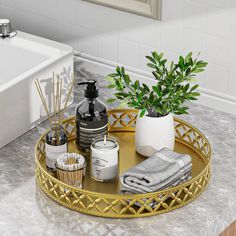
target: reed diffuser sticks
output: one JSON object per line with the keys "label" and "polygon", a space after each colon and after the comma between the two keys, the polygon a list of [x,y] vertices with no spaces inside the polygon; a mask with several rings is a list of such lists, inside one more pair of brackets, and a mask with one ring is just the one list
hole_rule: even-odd
{"label": "reed diffuser sticks", "polygon": [[41,84],[38,78],[35,80],[35,84],[39,95],[43,105],[45,111],[48,117],[49,122],[50,126],[51,127],[53,123],[56,124],[60,125],[62,121],[64,113],[64,111],[67,106],[74,84],[74,76],[71,80],[69,87],[66,94],[64,106],[62,106],[63,81],[60,77],[60,76],[53,73],[52,82],[52,108],[52,112],[50,112],[50,111],[43,93]]}
{"label": "reed diffuser sticks", "polygon": [[70,95],[71,93],[74,86],[75,79],[74,76],[70,83],[70,85],[68,89],[67,93],[69,96],[66,97],[65,103],[63,108],[61,112],[61,115],[63,118],[65,109],[66,108],[69,101]]}

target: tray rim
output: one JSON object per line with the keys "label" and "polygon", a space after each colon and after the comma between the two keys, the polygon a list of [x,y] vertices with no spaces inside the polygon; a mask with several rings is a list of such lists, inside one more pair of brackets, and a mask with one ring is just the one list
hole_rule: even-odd
{"label": "tray rim", "polygon": [[[202,175],[209,170],[211,171],[211,156],[212,156],[210,143],[203,133],[195,127],[187,122],[181,119],[174,117],[174,121],[184,124],[196,131],[200,134],[207,144],[209,150],[208,153],[208,157],[207,164],[205,159],[202,154],[198,151],[196,147],[183,140],[176,136],[176,141],[185,145],[189,147],[201,157],[205,163],[204,167],[199,174],[192,178],[188,181],[177,186],[166,189],[159,191],[147,193],[139,194],[129,194],[125,195],[119,194],[113,194],[98,192],[94,192],[89,190],[81,189],[65,184],[49,173],[42,167],[40,161],[37,156],[37,150],[40,144],[44,138],[48,130],[47,130],[41,135],[36,144],[35,149],[36,173],[36,177],[37,183],[46,195],[60,204],[65,206],[68,208],[87,214],[101,216],[105,217],[120,218],[128,218],[139,217],[150,216],[150,212],[144,213],[140,215],[133,214],[129,215],[110,216],[103,213],[95,213],[97,214],[90,213],[85,209],[79,208],[72,206],[69,207],[61,202],[55,197],[49,194],[41,185],[38,179],[37,174],[37,168],[47,176],[60,184],[60,185],[80,193],[82,194],[91,195],[94,197],[99,197],[99,198],[103,197],[109,199],[119,199],[119,200],[123,199],[140,198],[138,199],[153,197],[151,196],[156,195],[159,193],[167,194],[189,185],[191,183],[198,179]],[[195,199],[205,190],[208,185],[210,178],[210,176],[208,181],[199,193],[196,194],[191,198],[180,204],[176,206],[172,207],[172,209],[165,209],[160,212],[164,213],[181,207],[182,206],[187,204]],[[135,113],[139,111],[135,109],[112,109],[108,112],[117,112],[121,113],[122,112],[129,111]],[[67,123],[69,121],[74,119],[74,116],[71,116],[64,120],[63,119],[63,123]],[[109,130],[109,132],[124,132],[125,130],[119,129]],[[135,129],[130,127],[130,129],[125,132],[134,132]],[[70,137],[69,141],[74,139],[74,137]],[[151,215],[159,214],[157,212]]]}

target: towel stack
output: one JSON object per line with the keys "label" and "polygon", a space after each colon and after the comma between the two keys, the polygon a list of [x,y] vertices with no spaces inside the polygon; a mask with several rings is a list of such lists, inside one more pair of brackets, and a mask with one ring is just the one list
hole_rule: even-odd
{"label": "towel stack", "polygon": [[191,177],[192,170],[192,166],[191,157],[186,154],[180,154],[166,148],[164,148],[136,166],[130,169],[121,176],[120,179],[122,186],[121,191],[125,194],[135,194],[152,192],[162,190],[171,187],[175,186],[183,182],[188,181]]}

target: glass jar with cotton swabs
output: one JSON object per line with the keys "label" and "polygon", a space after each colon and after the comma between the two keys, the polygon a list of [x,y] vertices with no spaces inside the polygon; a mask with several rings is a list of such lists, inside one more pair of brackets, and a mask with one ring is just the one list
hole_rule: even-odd
{"label": "glass jar with cotton swabs", "polygon": [[63,96],[62,91],[63,82],[62,78],[57,75],[53,73],[52,84],[52,91],[50,95],[52,98],[52,109],[49,109],[49,106],[46,101],[42,88],[40,81],[37,79],[35,80],[35,84],[39,95],[46,113],[47,114],[50,127],[49,131],[47,133],[45,140],[46,165],[47,170],[54,175],[56,173],[56,169],[55,164],[58,157],[62,154],[67,152],[67,145],[68,141],[66,132],[62,126],[62,121],[65,108],[67,107],[74,84],[74,79],[72,79],[67,90],[65,97],[65,102],[63,107],[62,96]]}
{"label": "glass jar with cotton swabs", "polygon": [[82,188],[83,186],[83,179],[85,175],[86,167],[86,163],[84,158],[82,155],[75,153],[65,153],[63,154],[62,154],[58,157],[56,162],[57,178],[61,181],[67,184],[78,188]]}

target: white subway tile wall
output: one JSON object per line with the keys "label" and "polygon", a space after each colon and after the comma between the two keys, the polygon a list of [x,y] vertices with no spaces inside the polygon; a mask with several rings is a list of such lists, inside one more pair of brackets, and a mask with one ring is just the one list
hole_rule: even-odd
{"label": "white subway tile wall", "polygon": [[105,34],[101,34],[99,38],[98,37],[99,47],[98,45],[99,51],[98,56],[102,58],[104,58],[108,60],[114,61],[118,61],[118,40],[117,33],[112,34],[108,35],[104,33]]}
{"label": "white subway tile wall", "polygon": [[185,54],[190,51],[196,53],[201,52],[201,58],[210,62],[207,71],[201,77],[201,86],[213,91],[236,97],[236,80],[235,76],[236,72],[236,0],[162,0],[162,21],[157,21],[147,18],[112,9],[78,0],[53,0],[49,1],[45,0],[37,1],[39,0],[0,0],[0,18],[6,17],[11,19],[15,28],[34,34],[63,42],[69,44],[75,49],[90,55],[115,62],[123,64],[145,71],[150,71],[145,65],[146,62],[144,56],[152,50],[164,51],[168,59],[177,59],[180,54]]}
{"label": "white subway tile wall", "polygon": [[208,70],[206,72],[206,79],[205,84],[206,88],[210,89],[211,90],[225,94],[227,94],[228,83],[228,79],[224,79],[228,77],[228,69],[222,66],[212,63]]}
{"label": "white subway tile wall", "polygon": [[207,32],[210,34],[218,36],[223,38],[227,38],[229,36],[230,28],[230,13],[229,15],[230,9],[228,8],[219,9],[218,7],[212,6],[207,6],[207,12],[211,13],[211,12],[215,14],[208,14],[207,17]]}
{"label": "white subway tile wall", "polygon": [[235,68],[236,70],[236,41],[232,41],[229,43],[232,43],[228,46],[230,47],[229,56],[229,67],[231,68]]}
{"label": "white subway tile wall", "polygon": [[165,48],[173,52],[181,53],[183,49],[183,29],[182,27],[178,25],[174,25],[166,23],[163,23],[162,27],[161,36],[161,48],[162,46]]}
{"label": "white subway tile wall", "polygon": [[206,58],[210,65],[213,63],[214,63],[220,66],[227,67],[228,67],[229,59],[229,51],[230,51],[228,39],[226,39],[212,35],[207,35],[206,50]]}
{"label": "white subway tile wall", "polygon": [[135,42],[124,39],[119,39],[119,43],[118,41],[119,47],[119,53],[118,51],[119,59],[118,57],[119,63],[133,67],[138,68],[139,66],[139,57],[138,59],[139,53],[139,44]]}
{"label": "white subway tile wall", "polygon": [[231,14],[231,18],[230,27],[231,25],[230,30],[230,38],[235,41],[236,41],[236,2],[235,0],[235,5],[232,6],[233,11],[234,10]]}
{"label": "white subway tile wall", "polygon": [[200,1],[202,2],[191,0],[184,0],[183,3],[182,8],[183,6],[183,26],[184,28],[188,28],[196,30],[203,32],[206,32],[207,30],[207,18],[208,14],[207,10],[207,6],[204,2]]}
{"label": "white subway tile wall", "polygon": [[229,79],[228,90],[230,95],[235,96],[236,82],[236,67],[231,67],[229,73]]}

